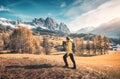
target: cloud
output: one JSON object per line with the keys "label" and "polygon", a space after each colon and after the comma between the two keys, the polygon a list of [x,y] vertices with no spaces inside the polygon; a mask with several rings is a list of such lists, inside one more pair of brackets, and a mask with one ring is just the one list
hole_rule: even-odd
{"label": "cloud", "polygon": [[61,8],[66,7],[66,3],[64,2],[62,2],[60,6]]}
{"label": "cloud", "polygon": [[109,1],[107,0],[76,0],[72,5],[70,9],[67,11],[66,16],[75,16],[80,15],[89,11],[96,8],[100,5],[106,1]]}
{"label": "cloud", "polygon": [[96,27],[102,24],[103,23],[110,21],[112,19],[117,18],[115,17],[120,17],[120,7],[119,3],[120,5],[120,0],[112,0],[108,1],[104,3],[100,6],[98,8],[94,9],[82,14],[83,15],[77,15],[77,17],[72,17],[75,18],[71,21],[70,22],[69,24],[71,32],[72,31],[76,31],[81,28],[90,26],[94,27],[92,26]]}
{"label": "cloud", "polygon": [[0,6],[0,11],[10,11],[10,9],[3,6]]}

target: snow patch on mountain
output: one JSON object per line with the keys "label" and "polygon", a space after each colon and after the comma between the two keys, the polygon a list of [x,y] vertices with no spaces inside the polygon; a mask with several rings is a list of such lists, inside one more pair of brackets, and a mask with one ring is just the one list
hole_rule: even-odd
{"label": "snow patch on mountain", "polygon": [[45,18],[47,19],[39,18],[35,18],[30,22],[23,22],[20,20],[18,20],[14,21],[3,18],[0,18],[0,26],[8,26],[14,28],[16,28],[18,26],[25,26],[29,28],[30,29],[37,29],[39,27],[44,30],[54,31],[52,32],[56,31],[55,32],[65,33],[69,34],[70,32],[66,24],[62,23],[58,24],[55,20],[49,17]]}

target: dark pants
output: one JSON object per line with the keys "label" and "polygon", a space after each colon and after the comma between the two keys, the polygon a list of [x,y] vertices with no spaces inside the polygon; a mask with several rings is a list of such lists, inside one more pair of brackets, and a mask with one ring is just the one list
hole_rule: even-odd
{"label": "dark pants", "polygon": [[[76,68],[76,65],[73,54],[69,54],[71,60],[73,64],[73,67]],[[66,67],[67,65],[68,67],[67,57],[68,57],[66,53],[63,57],[63,59]]]}

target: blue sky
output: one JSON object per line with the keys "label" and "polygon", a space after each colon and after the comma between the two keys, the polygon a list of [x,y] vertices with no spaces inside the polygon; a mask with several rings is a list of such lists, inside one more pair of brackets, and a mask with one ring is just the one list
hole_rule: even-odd
{"label": "blue sky", "polygon": [[75,31],[81,28],[86,27],[94,27],[99,26],[99,25],[108,21],[116,17],[119,17],[120,13],[120,8],[119,3],[120,5],[120,0],[0,0],[0,17],[6,18],[8,19],[15,20],[20,19],[24,21],[30,21],[34,18],[36,17],[38,18],[42,17],[43,18],[49,17],[48,16],[53,18],[59,22],[63,22],[67,24],[69,27],[71,31]]}
{"label": "blue sky", "polygon": [[63,20],[67,18],[69,18],[63,14],[70,6],[74,1],[75,0],[65,0],[67,1],[63,0],[0,0],[0,6],[4,8],[5,9],[7,10],[0,11],[0,16],[3,17],[16,20],[16,19],[20,19],[29,21],[34,18],[36,17],[40,18],[39,17],[47,18],[46,17],[50,16],[54,18],[59,20]]}

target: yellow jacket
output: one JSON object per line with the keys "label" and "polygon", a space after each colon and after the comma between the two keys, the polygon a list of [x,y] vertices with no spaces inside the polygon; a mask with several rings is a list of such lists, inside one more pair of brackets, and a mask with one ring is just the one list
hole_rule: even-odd
{"label": "yellow jacket", "polygon": [[72,41],[70,40],[66,42],[66,50],[68,56],[70,53],[73,53],[72,48]]}

